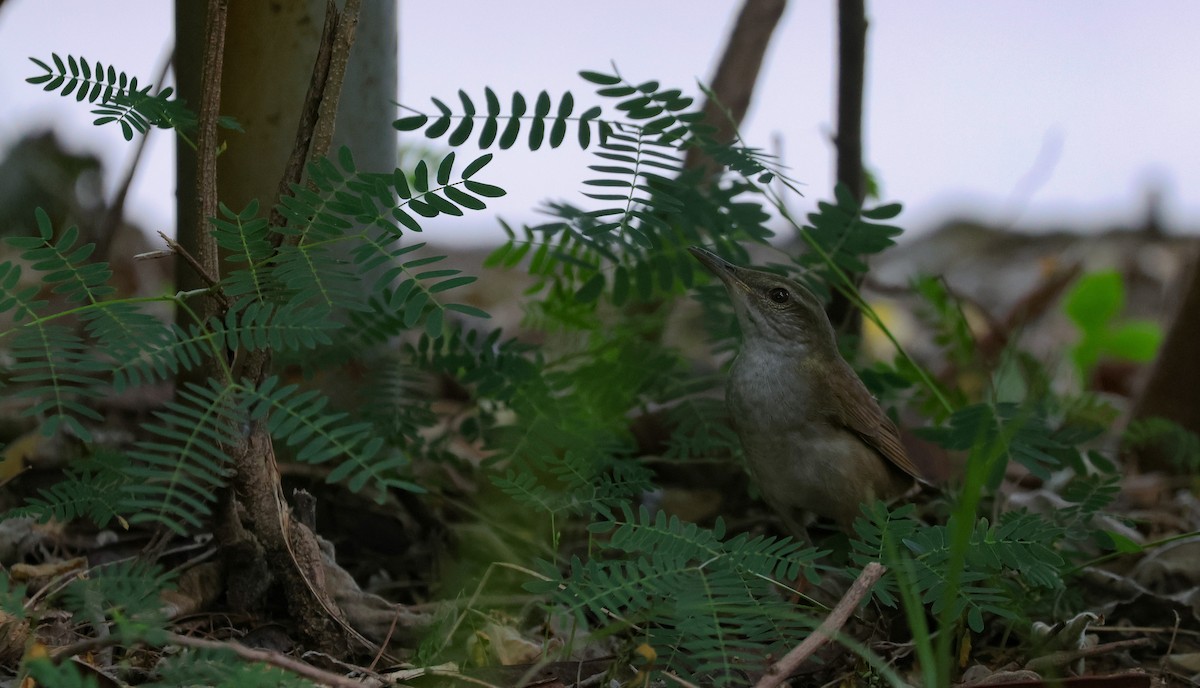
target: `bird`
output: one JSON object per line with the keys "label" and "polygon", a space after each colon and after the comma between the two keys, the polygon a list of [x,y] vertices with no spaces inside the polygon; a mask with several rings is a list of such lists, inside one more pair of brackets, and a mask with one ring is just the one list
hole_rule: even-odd
{"label": "bird", "polygon": [[830,519],[848,533],[863,504],[879,500],[890,501],[912,490],[922,477],[903,446],[897,428],[839,352],[833,328],[817,297],[798,282],[772,273],[734,265],[702,247],[690,247],[689,252],[724,284],[734,307],[742,335],[741,346],[729,372],[725,400],[751,476],[765,500],[792,534],[806,540],[805,512]]}

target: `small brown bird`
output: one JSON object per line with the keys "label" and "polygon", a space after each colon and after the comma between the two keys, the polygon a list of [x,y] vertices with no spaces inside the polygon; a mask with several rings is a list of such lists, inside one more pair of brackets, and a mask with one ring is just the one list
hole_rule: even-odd
{"label": "small brown bird", "polygon": [[769,505],[778,513],[795,536],[806,536],[798,511],[806,511],[833,519],[848,532],[863,503],[897,498],[913,487],[920,474],[905,452],[896,427],[838,351],[833,329],[818,299],[799,283],[774,274],[736,266],[707,250],[693,246],[691,253],[723,282],[733,302],[743,336],[741,349],[732,367],[727,387],[727,402],[751,474]]}

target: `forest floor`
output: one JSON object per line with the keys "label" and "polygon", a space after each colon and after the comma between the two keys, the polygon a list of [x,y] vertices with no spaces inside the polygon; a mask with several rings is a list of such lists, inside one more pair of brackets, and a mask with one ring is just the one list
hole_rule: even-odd
{"label": "forest floor", "polygon": [[[336,551],[336,562],[365,590],[420,614],[487,606],[494,611],[475,619],[459,653],[468,659],[452,667],[400,667],[304,656],[325,671],[307,678],[335,686],[337,674],[408,685],[524,685],[551,686],[618,685],[600,681],[615,663],[626,667],[622,685],[643,685],[655,651],[635,648],[634,656],[613,657],[620,644],[600,635],[566,660],[545,663],[550,651],[568,640],[561,620],[540,612],[538,602],[491,567],[487,586],[461,562],[503,552],[484,523],[470,519],[485,511],[471,501],[491,498],[478,476],[447,467],[425,468],[462,487],[456,494],[394,496],[382,505],[325,483],[318,472],[287,462],[281,464],[288,496],[302,488],[316,498],[316,529]],[[1200,677],[1200,535],[1200,501],[1195,477],[1128,468],[1104,526],[1134,545],[1077,575],[1074,585],[1093,604],[1068,618],[1042,618],[1044,641],[1036,654],[1014,643],[999,624],[959,647],[958,686],[1193,686]],[[864,292],[917,361],[938,366],[938,342],[921,326],[921,302],[907,281],[917,271],[939,275],[963,305],[978,341],[1007,341],[1014,336],[1065,385],[1080,384],[1063,360],[1076,335],[1061,298],[1079,274],[1116,269],[1126,289],[1126,315],[1168,325],[1180,281],[1198,245],[1193,239],[1124,231],[1085,237],[1066,234],[1018,235],[960,223],[887,252],[874,265]],[[95,685],[137,685],[153,678],[154,652],[115,654],[97,630],[105,624],[72,616],[55,603],[62,589],[92,569],[130,558],[149,544],[151,533],[141,530],[9,518],[0,525],[0,565],[9,585],[24,584],[29,625],[0,610],[0,686],[16,685],[13,671],[28,654],[72,648],[76,662]],[[200,573],[212,555],[208,533],[171,540],[162,559],[181,574],[179,589],[162,602],[171,607],[172,630],[180,636],[214,640],[218,646],[256,649],[241,657],[295,669],[282,659],[304,655],[277,609],[234,612]],[[719,514],[734,532],[778,534],[779,526],[761,505],[747,497],[748,482],[735,466],[659,470],[659,507],[694,523],[711,524]],[[66,435],[43,437],[7,403],[1,401],[0,507],[7,509],[49,487],[84,449]],[[481,276],[466,302],[489,311],[508,332],[520,333],[523,276],[478,270],[486,250],[454,250],[448,264]],[[883,631],[904,625],[894,610],[865,609],[845,630],[866,639],[909,680],[920,685],[908,637]],[[1100,367],[1088,386],[1123,412],[1145,376],[1145,365],[1111,360]],[[1040,511],[1064,508],[1055,484],[1012,470],[1002,489],[1009,508]],[[796,677],[792,685],[859,685],[865,667],[847,652],[828,652]],[[696,357],[699,368],[716,369],[695,328],[698,311],[684,302],[673,317],[666,341]],[[170,389],[156,389],[120,400],[109,412],[120,419],[111,430],[114,435],[137,434],[137,424],[168,397]],[[444,396],[434,404],[446,422],[461,410],[460,389],[445,385],[431,389]],[[869,330],[862,345],[868,356],[889,357],[883,338]],[[566,550],[587,548],[590,535],[574,528],[563,534]],[[1117,453],[1109,436],[1096,449]],[[1045,676],[1090,676],[1048,682]],[[378,620],[385,635],[393,619]],[[836,603],[844,586],[827,599]]]}

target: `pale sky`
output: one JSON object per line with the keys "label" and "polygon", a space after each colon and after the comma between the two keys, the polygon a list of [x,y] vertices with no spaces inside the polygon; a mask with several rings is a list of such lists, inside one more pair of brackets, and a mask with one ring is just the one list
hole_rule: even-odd
{"label": "pale sky", "polygon": [[[1051,224],[1089,229],[1140,219],[1148,183],[1164,186],[1168,229],[1200,231],[1200,54],[1195,47],[1200,30],[1200,3],[1179,0],[1133,3],[1115,0],[994,0],[870,0],[866,139],[867,163],[881,181],[884,197],[907,206],[898,223],[917,233],[954,214],[970,214],[1024,228]],[[740,2],[611,0],[599,4],[554,1],[402,0],[400,4],[401,102],[429,110],[430,94],[450,102],[459,87],[480,98],[485,84],[505,97],[515,88],[531,96],[544,88],[556,98],[566,89],[587,103],[591,87],[574,76],[579,69],[605,69],[612,59],[631,80],[655,79],[695,93],[695,81],[709,79]],[[0,9],[0,151],[30,129],[52,126],[74,150],[96,152],[107,162],[109,183],[114,186],[134,149],[115,128],[93,128],[88,107],[23,83],[36,69],[26,58],[71,53],[111,64],[151,81],[173,38],[168,0],[7,0]],[[743,134],[751,145],[780,150],[794,177],[806,184],[806,198],[792,200],[792,209],[804,211],[829,194],[832,165],[834,1],[792,2],[776,32]],[[538,222],[532,210],[545,198],[576,200],[592,156],[565,145],[556,151],[502,152],[481,178],[508,188],[510,195],[480,214],[427,225],[426,239],[456,242],[496,237],[495,213],[515,222]],[[173,226],[173,140],[156,131],[128,202],[128,215],[150,230]]]}

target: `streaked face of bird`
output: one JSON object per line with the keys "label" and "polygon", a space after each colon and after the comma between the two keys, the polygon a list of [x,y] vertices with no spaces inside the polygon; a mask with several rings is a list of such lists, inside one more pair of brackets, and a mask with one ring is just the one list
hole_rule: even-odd
{"label": "streaked face of bird", "polygon": [[807,289],[795,281],[772,273],[736,266],[705,249],[694,247],[688,250],[722,281],[729,293],[743,333],[744,341],[752,345],[763,344],[778,349],[789,349],[794,354],[831,354],[837,352],[833,329],[818,299]]}

